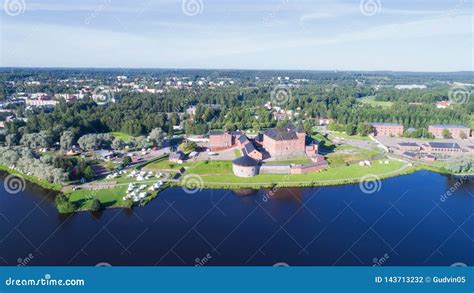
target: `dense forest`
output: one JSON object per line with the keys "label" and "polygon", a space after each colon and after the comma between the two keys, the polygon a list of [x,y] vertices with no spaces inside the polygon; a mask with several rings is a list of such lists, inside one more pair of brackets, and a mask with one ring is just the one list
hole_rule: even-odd
{"label": "dense forest", "polygon": [[[27,109],[23,106],[12,106],[19,117],[25,117],[26,121],[17,120],[5,123],[6,133],[13,142],[20,142],[21,137],[29,133],[47,132],[57,142],[65,130],[72,131],[76,139],[85,134],[118,131],[135,136],[146,135],[154,128],[160,128],[170,135],[174,133],[173,126],[181,125],[187,134],[204,134],[213,129],[250,129],[259,130],[291,121],[297,124],[317,125],[320,117],[335,118],[339,124],[356,124],[374,122],[399,122],[407,128],[426,129],[429,124],[464,124],[473,127],[474,99],[469,99],[462,104],[455,104],[447,109],[436,109],[435,101],[449,100],[447,81],[472,81],[472,73],[432,74],[410,73],[316,72],[230,71],[184,70],[130,70],[125,73],[132,77],[140,77],[142,82],[162,80],[175,76],[187,76],[194,80],[201,78],[233,78],[237,81],[229,86],[214,88],[195,86],[184,89],[172,89],[159,93],[140,93],[124,89],[115,94],[116,102],[98,106],[90,97],[71,103],[61,102],[51,110],[40,108]],[[31,92],[65,93],[73,92],[73,88],[58,84],[58,80],[76,78],[86,81],[93,86],[97,84],[113,84],[116,75],[124,73],[111,70],[25,70],[13,73],[1,72],[2,96],[9,97],[16,89],[9,84],[27,79],[41,81],[41,85],[21,88]],[[277,84],[288,84],[288,98],[283,105],[278,105],[284,110],[291,110],[293,114],[280,121],[273,119],[271,110],[265,107],[266,102],[272,101],[272,92]],[[389,85],[416,82],[427,84],[427,89],[409,89],[399,90]],[[365,97],[373,97],[376,102],[393,102],[389,108],[361,102]],[[192,106],[196,106],[196,113],[191,118],[185,111]],[[287,76],[289,81],[274,80],[274,76]],[[305,79],[296,83],[291,83],[293,78]]]}

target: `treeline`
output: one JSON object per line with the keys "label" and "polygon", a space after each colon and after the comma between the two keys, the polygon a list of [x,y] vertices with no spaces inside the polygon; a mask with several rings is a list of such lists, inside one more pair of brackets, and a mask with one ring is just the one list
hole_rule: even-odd
{"label": "treeline", "polygon": [[42,156],[38,158],[31,150],[25,147],[11,148],[0,147],[0,164],[8,167],[27,175],[36,177],[47,181],[50,183],[60,183],[65,181],[69,178],[69,174],[62,168],[53,166],[53,156]]}

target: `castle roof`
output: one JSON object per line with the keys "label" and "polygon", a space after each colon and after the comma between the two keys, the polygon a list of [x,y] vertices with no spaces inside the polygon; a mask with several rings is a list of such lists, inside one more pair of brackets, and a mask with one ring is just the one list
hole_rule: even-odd
{"label": "castle roof", "polygon": [[238,158],[234,160],[233,159],[233,164],[238,166],[249,167],[256,166],[258,163],[258,161],[246,155],[243,156]]}
{"label": "castle roof", "polygon": [[265,135],[275,140],[291,140],[298,139],[298,133],[304,133],[304,130],[298,127],[297,127],[290,125],[285,126],[287,127],[281,128],[277,128],[269,129],[264,132]]}

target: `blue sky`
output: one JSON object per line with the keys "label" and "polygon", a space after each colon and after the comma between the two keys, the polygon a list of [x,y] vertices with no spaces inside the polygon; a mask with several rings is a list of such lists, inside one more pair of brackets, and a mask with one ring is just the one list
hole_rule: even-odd
{"label": "blue sky", "polygon": [[449,71],[473,70],[473,11],[472,0],[410,0],[356,0],[352,1],[286,0],[251,1],[179,0],[138,0],[130,1],[108,0],[1,0],[1,66],[93,67],[198,68],[273,69],[344,70]]}

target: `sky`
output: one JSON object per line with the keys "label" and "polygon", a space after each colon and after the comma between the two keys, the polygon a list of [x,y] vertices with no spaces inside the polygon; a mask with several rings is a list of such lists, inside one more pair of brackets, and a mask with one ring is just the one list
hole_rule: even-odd
{"label": "sky", "polygon": [[0,23],[0,67],[75,67],[252,69],[333,70],[451,71],[473,71],[473,36],[474,24],[472,0],[228,0],[135,0],[131,1],[109,0],[1,0]]}

